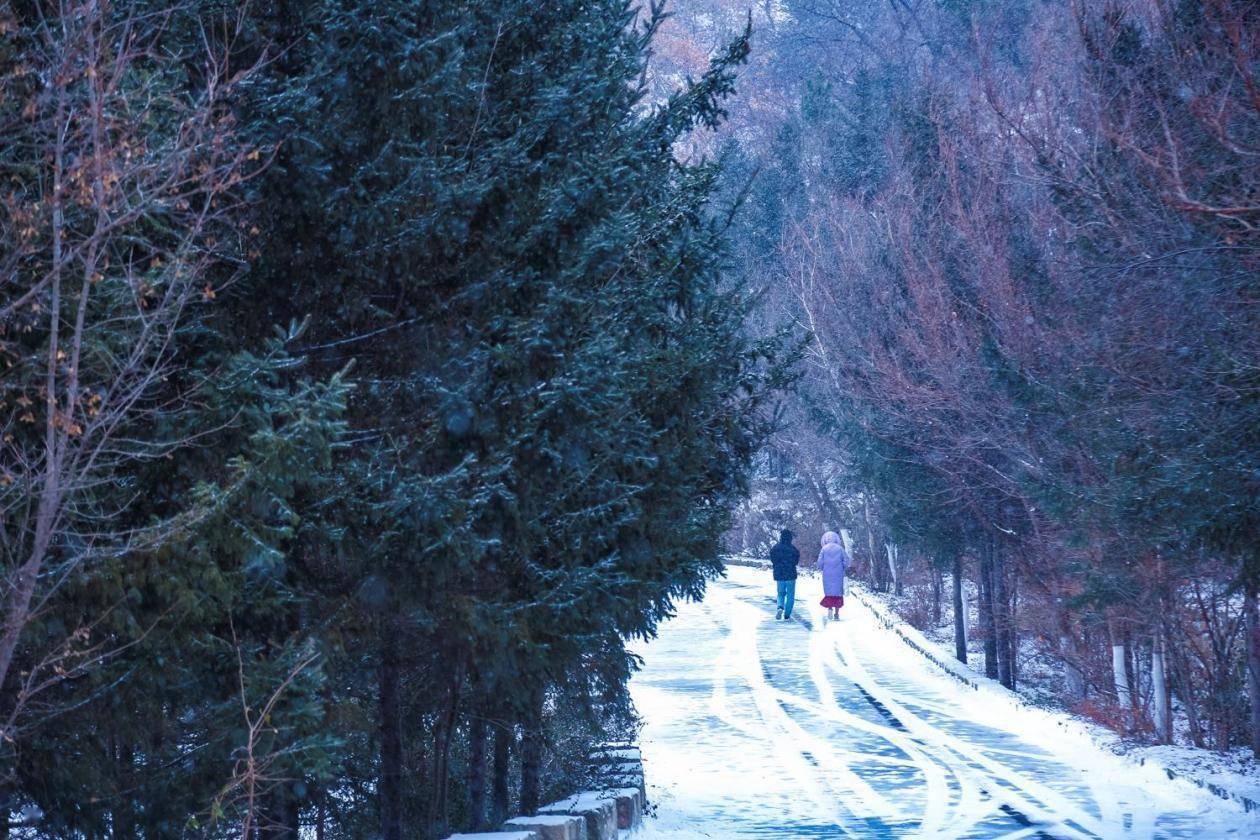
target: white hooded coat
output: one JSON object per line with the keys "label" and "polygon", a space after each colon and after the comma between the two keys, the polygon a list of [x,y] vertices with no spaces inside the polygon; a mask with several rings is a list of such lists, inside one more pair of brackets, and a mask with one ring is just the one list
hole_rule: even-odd
{"label": "white hooded coat", "polygon": [[844,578],[850,559],[838,534],[829,530],[822,537],[822,547],[818,557],[818,564],[822,575],[824,596],[844,596]]}

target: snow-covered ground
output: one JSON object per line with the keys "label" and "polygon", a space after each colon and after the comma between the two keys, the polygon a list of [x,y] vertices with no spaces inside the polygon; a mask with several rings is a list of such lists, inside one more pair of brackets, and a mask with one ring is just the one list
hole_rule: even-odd
{"label": "snow-covered ground", "polygon": [[999,689],[967,686],[932,666],[856,599],[849,599],[838,622],[824,622],[816,579],[801,579],[795,620],[777,623],[768,571],[728,566],[728,579],[712,584],[704,603],[683,605],[656,640],[638,647],[646,666],[632,681],[632,694],[646,722],[641,741],[654,816],[644,835],[674,838],[959,837],[1260,837],[1260,817],[1150,767],[1139,767],[1098,747],[1084,728],[1064,716],[1023,705]]}
{"label": "snow-covered ground", "polygon": [[[1176,745],[1155,745],[1136,738],[1124,737],[1105,727],[1069,713],[1062,708],[1065,675],[1062,663],[1050,656],[1038,642],[1025,634],[1021,639],[1018,695],[1032,705],[1062,712],[1088,730],[1095,743],[1109,752],[1124,756],[1131,762],[1159,767],[1176,776],[1192,781],[1200,787],[1209,788],[1222,797],[1245,803],[1260,813],[1260,766],[1249,748],[1242,747],[1223,753],[1190,745],[1185,718],[1174,702],[1173,719],[1180,743]],[[893,617],[899,630],[936,649],[937,658],[946,668],[986,685],[983,645],[981,639],[969,638],[969,663],[965,667],[953,659],[954,637],[952,606],[948,597],[944,599],[940,623],[917,630],[910,627],[905,619],[916,611],[921,619],[926,617],[927,604],[915,598],[923,596],[907,587],[905,595],[899,596],[862,589],[862,595],[887,617]],[[975,603],[978,596],[974,586],[967,581],[968,627],[976,627],[978,620]],[[766,565],[755,558],[741,558],[741,562],[757,566]]]}

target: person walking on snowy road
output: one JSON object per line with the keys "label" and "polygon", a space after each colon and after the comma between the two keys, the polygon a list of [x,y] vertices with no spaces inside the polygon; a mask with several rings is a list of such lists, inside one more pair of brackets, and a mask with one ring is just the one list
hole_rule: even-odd
{"label": "person walking on snowy road", "polygon": [[797,576],[797,567],[800,557],[799,551],[792,543],[793,533],[786,529],[781,532],[779,541],[770,551],[769,555],[773,568],[773,577],[776,582],[778,611],[777,609],[776,620],[785,620],[790,619],[794,604],[795,588]]}
{"label": "person walking on snowy road", "polygon": [[828,609],[828,618],[838,619],[840,609],[843,605],[844,581],[846,571],[849,564],[849,557],[838,534],[828,530],[822,537],[818,563],[822,575],[824,596],[819,604]]}

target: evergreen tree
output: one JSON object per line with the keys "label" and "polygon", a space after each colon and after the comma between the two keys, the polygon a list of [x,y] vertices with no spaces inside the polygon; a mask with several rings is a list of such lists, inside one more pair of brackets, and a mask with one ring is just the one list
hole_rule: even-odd
{"label": "evergreen tree", "polygon": [[[748,303],[723,278],[727,213],[713,210],[719,167],[676,160],[674,150],[692,129],[716,127],[747,47],[747,33],[716,58],[711,71],[664,103],[644,103],[641,81],[662,8],[641,15],[624,2],[426,4],[310,1],[249,10],[225,30],[217,3],[194,3],[169,13],[137,1],[103,10],[110,33],[132,26],[170,59],[136,75],[136,97],[157,83],[176,96],[202,85],[192,49],[208,43],[232,85],[210,110],[244,142],[231,160],[267,168],[259,179],[230,182],[232,260],[204,269],[177,347],[191,361],[156,384],[150,400],[182,409],[144,413],[125,429],[130,441],[180,441],[116,474],[96,501],[137,534],[160,522],[162,539],[127,543],[67,576],[25,633],[20,662],[39,656],[41,639],[77,638],[85,621],[113,647],[44,695],[52,712],[5,741],[9,807],[39,804],[49,833],[158,837],[189,831],[294,837],[311,821],[342,835],[428,836],[485,822],[488,787],[496,809],[533,806],[578,765],[564,754],[629,723],[627,637],[650,635],[678,597],[699,597],[767,420],[762,402],[783,374],[775,339],[751,341],[742,334]],[[137,143],[158,147],[178,120],[136,123]],[[15,22],[20,39],[46,36],[36,16]]]}
{"label": "evergreen tree", "polygon": [[[716,571],[717,540],[758,436],[768,350],[740,338],[743,303],[720,286],[721,231],[705,208],[717,171],[712,165],[683,166],[673,158],[672,147],[693,125],[714,125],[747,41],[737,41],[708,75],[663,106],[645,111],[637,84],[661,10],[639,23],[626,3],[560,3],[527,12],[508,2],[432,10],[407,4],[311,5],[302,26],[313,32],[285,60],[292,75],[258,104],[262,115],[286,134],[263,201],[271,236],[258,270],[264,321],[323,312],[312,328],[312,357],[328,371],[355,357],[359,385],[349,411],[359,445],[345,452],[337,470],[367,513],[367,523],[342,519],[355,505],[322,510],[306,551],[335,544],[346,565],[302,580],[313,598],[341,598],[349,588],[373,592],[373,633],[343,637],[342,668],[374,668],[380,732],[380,820],[386,837],[423,822],[438,832],[447,824],[450,763],[468,699],[494,706],[471,711],[522,725],[521,797],[526,808],[541,796],[536,766],[542,699],[555,687],[617,707],[631,666],[621,639],[651,632],[673,598],[700,593],[703,577]],[[429,774],[400,764],[417,750],[433,755]],[[403,696],[411,719],[428,722],[402,732]]]}

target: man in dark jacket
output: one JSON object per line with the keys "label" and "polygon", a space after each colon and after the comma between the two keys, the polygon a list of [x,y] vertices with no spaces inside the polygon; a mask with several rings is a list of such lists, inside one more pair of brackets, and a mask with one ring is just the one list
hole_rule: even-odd
{"label": "man in dark jacket", "polygon": [[790,619],[793,607],[798,564],[800,557],[799,551],[792,543],[793,534],[788,530],[783,530],[780,535],[780,540],[771,550],[769,555],[773,568],[773,577],[776,582],[778,608],[775,620]]}

